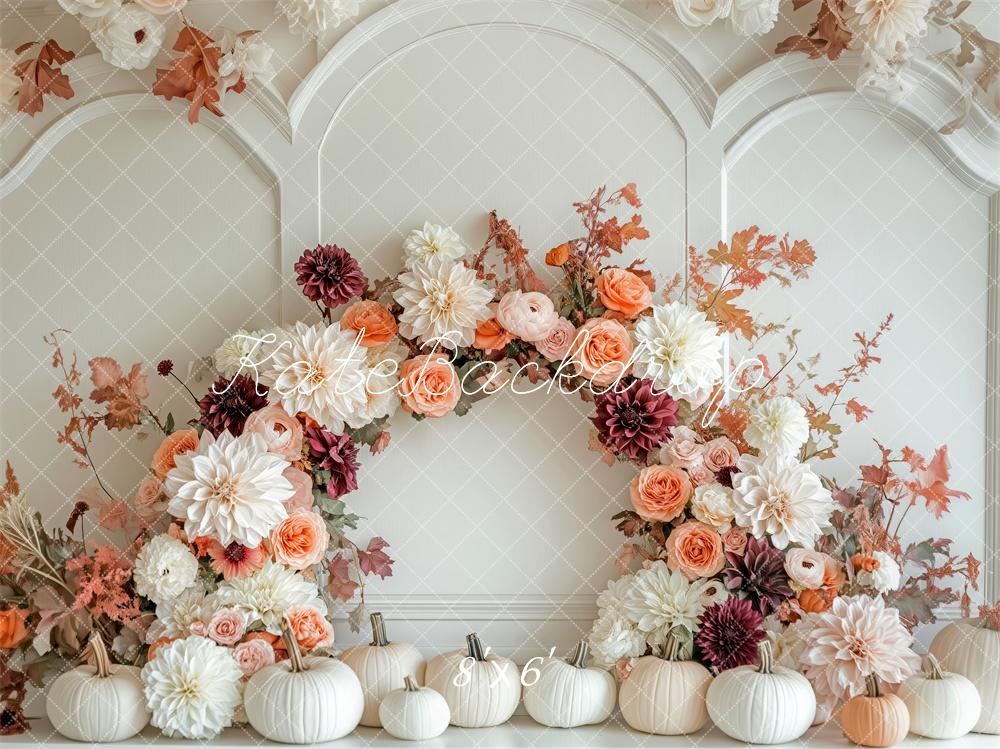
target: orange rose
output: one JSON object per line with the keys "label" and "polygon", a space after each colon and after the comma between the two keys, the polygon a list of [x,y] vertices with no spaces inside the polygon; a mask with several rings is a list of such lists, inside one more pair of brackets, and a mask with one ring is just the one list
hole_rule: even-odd
{"label": "orange rose", "polygon": [[684,471],[676,467],[660,465],[652,465],[643,469],[630,484],[629,489],[630,497],[635,510],[643,519],[648,520],[667,522],[679,516],[683,511],[693,492],[693,487]]}
{"label": "orange rose", "polygon": [[25,621],[28,613],[26,609],[13,608],[8,610],[0,611],[0,649],[12,649],[18,646],[27,636]]}
{"label": "orange rose", "polygon": [[492,304],[490,308],[495,316],[482,322],[477,326],[473,346],[478,349],[488,352],[502,350],[513,340],[513,336],[495,319],[496,305]]}
{"label": "orange rose", "polygon": [[408,412],[422,415],[432,418],[439,418],[451,412],[457,404],[461,396],[460,382],[457,372],[449,361],[447,355],[441,353],[417,356],[404,362],[401,368],[401,379],[399,385],[399,393],[404,409]]}
{"label": "orange rose", "polygon": [[270,540],[273,554],[276,560],[294,569],[301,570],[320,562],[326,552],[330,538],[325,523],[320,515],[310,510],[295,509],[271,531]]}
{"label": "orange rose", "polygon": [[597,290],[602,303],[607,309],[619,312],[628,317],[635,317],[652,305],[652,294],[649,288],[638,275],[630,271],[619,268],[608,268],[602,272],[597,281]]}
{"label": "orange rose", "polygon": [[570,247],[568,243],[564,243],[549,250],[545,257],[546,264],[553,267],[560,267],[566,263],[569,258],[570,251]]}
{"label": "orange rose", "polygon": [[362,300],[354,303],[346,309],[340,321],[342,329],[354,331],[356,334],[361,333],[360,345],[367,347],[375,347],[389,342],[397,334],[398,327],[394,318],[387,308],[377,302],[368,300]]}
{"label": "orange rose", "polygon": [[159,638],[149,645],[147,653],[147,660],[150,661],[154,660],[156,651],[160,648],[175,641],[176,638],[163,636]]}
{"label": "orange rose", "polygon": [[162,481],[171,469],[175,467],[175,456],[194,450],[198,447],[199,441],[197,430],[193,429],[187,429],[174,432],[166,437],[154,453],[151,463],[151,468]]}
{"label": "orange rose", "polygon": [[588,321],[578,329],[574,345],[573,360],[578,366],[579,374],[601,387],[610,385],[626,374],[633,351],[633,344],[629,333],[621,323],[614,320],[603,318],[595,318]]}
{"label": "orange rose", "polygon": [[326,647],[332,645],[334,641],[334,631],[332,625],[319,610],[311,606],[299,605],[288,609],[286,616],[297,642],[303,649],[310,650],[317,647]]}
{"label": "orange rose", "polygon": [[725,559],[722,541],[718,533],[712,526],[696,521],[688,521],[674,528],[669,535],[665,543],[668,556],[668,567],[672,570],[679,570],[690,580],[702,577],[710,577],[721,571],[725,563]]}

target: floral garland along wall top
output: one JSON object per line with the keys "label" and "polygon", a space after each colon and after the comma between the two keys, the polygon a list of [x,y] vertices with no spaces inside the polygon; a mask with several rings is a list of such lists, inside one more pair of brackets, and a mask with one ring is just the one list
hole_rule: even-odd
{"label": "floral garland along wall top", "polygon": [[[798,358],[796,333],[750,315],[744,298],[765,285],[788,286],[806,277],[816,258],[810,243],[746,229],[705,252],[689,249],[687,284],[677,276],[660,285],[639,259],[624,267],[614,262],[631,243],[648,238],[634,184],[574,204],[583,231],[544,256],[560,280],[547,289],[512,224],[491,213],[487,240],[472,254],[451,228],[427,224],[405,238],[405,269],[393,277],[370,281],[349,251],[331,244],[305,251],[295,266],[296,281],[322,319],[272,331],[239,331],[221,344],[210,360],[217,378],[202,396],[193,392],[166,359],[155,370],[190,396],[193,416],[183,425],[149,406],[148,376],[140,362],[126,368],[107,355],[89,359],[85,371],[65,348],[66,330],[46,336],[59,384],[52,395],[68,421],[55,437],[96,483],[76,501],[64,527],[49,531],[29,506],[10,465],[0,495],[0,642],[3,731],[24,730],[21,707],[29,681],[40,685],[97,634],[120,663],[144,664],[143,677],[154,724],[170,735],[209,738],[233,721],[242,681],[287,655],[282,623],[304,652],[327,653],[335,644],[330,605],[358,598],[349,623],[360,628],[366,579],[393,574],[388,542],[376,536],[362,546],[348,536],[358,523],[343,501],[357,486],[359,444],[377,453],[390,446],[389,419],[400,406],[417,420],[467,414],[477,401],[516,383],[577,394],[593,406],[591,447],[605,462],[635,465],[625,510],[613,517],[627,541],[617,559],[620,574],[597,599],[601,611],[588,640],[597,661],[627,679],[636,657],[663,653],[668,640],[718,672],[749,663],[763,639],[772,639],[777,658],[807,675],[826,708],[863,691],[867,676],[898,684],[916,667],[911,629],[934,618],[934,607],[957,601],[968,610],[980,563],[953,555],[948,539],[902,540],[903,520],[919,503],[938,518],[967,495],[950,487],[946,447],[926,459],[908,446],[898,452],[880,445],[854,488],[841,487],[813,471],[837,450],[838,416],[862,422],[872,410],[847,392],[879,362],[877,347],[891,325],[891,314],[873,334],[857,333],[855,358],[827,383],[817,379],[817,357]],[[102,431],[159,435],[146,475],[129,499],[115,495],[101,477],[93,451]],[[761,354],[723,382],[723,333],[758,346],[767,339],[785,344],[775,360]],[[131,540],[123,549],[89,542],[84,529],[94,522]],[[179,701],[171,689],[196,677],[205,688]],[[840,648],[846,637],[863,637],[870,648]]]}
{"label": "floral garland along wall top", "polygon": [[[808,6],[816,7],[817,17],[804,35],[793,35],[778,44],[774,54],[803,53],[812,58],[838,59],[845,50],[857,50],[863,59],[857,89],[877,88],[895,101],[907,94],[901,74],[914,55],[921,39],[931,33],[948,35],[947,50],[933,56],[955,76],[963,91],[960,115],[940,129],[947,134],[963,126],[977,100],[995,116],[1000,114],[1000,43],[964,19],[970,0],[683,0],[654,0],[672,7],[677,18],[688,27],[698,28],[728,19],[734,32],[745,37],[764,35],[773,29],[780,12],[792,12]],[[165,68],[157,68],[152,93],[168,100],[177,97],[190,101],[188,121],[197,123],[202,107],[217,116],[223,116],[222,101],[225,93],[242,93],[253,79],[267,83],[274,75],[273,50],[256,30],[223,30],[213,36],[193,26],[182,12],[188,0],[58,0],[63,9],[79,18],[106,63],[125,70],[144,70],[156,58],[167,39],[167,23],[179,18],[180,29],[170,48],[176,55]],[[0,49],[0,121],[15,111],[33,116],[42,110],[47,95],[69,100],[75,94],[70,79],[61,66],[76,56],[51,39],[24,42],[13,50]],[[290,29],[311,40],[359,14],[358,0],[276,0],[275,11],[286,18]]]}

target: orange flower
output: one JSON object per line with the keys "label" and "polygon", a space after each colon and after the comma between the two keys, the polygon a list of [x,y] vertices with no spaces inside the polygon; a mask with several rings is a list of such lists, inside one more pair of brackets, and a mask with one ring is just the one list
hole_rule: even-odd
{"label": "orange flower", "polygon": [[299,646],[307,650],[319,647],[324,647],[332,645],[334,641],[334,633],[332,625],[315,606],[299,605],[288,609],[286,615],[293,633]]}
{"label": "orange flower", "polygon": [[679,468],[661,465],[652,465],[643,469],[630,484],[629,491],[632,503],[637,513],[645,520],[668,522],[679,516],[683,511],[693,492],[693,488],[685,472]]}
{"label": "orange flower", "polygon": [[595,318],[588,321],[578,329],[574,343],[573,360],[578,365],[579,374],[590,380],[599,387],[604,387],[612,384],[626,373],[633,350],[633,344],[629,333],[619,321],[603,318]]}
{"label": "orange flower", "polygon": [[264,631],[255,631],[246,634],[243,639],[246,641],[260,639],[270,644],[275,651],[284,650],[285,648],[284,642],[281,637]]}
{"label": "orange flower", "polygon": [[620,312],[628,317],[635,317],[652,305],[652,293],[644,281],[636,274],[622,268],[608,268],[598,277],[597,290],[602,303],[607,309]]}
{"label": "orange flower", "polygon": [[823,588],[830,591],[836,595],[846,580],[846,575],[837,560],[828,555],[824,560],[824,569]]}
{"label": "orange flower", "polygon": [[873,557],[858,553],[852,556],[851,561],[855,570],[860,571],[873,572],[879,569],[879,562]]}
{"label": "orange flower", "polygon": [[276,560],[294,569],[302,570],[320,562],[328,547],[330,537],[324,521],[320,515],[310,510],[295,509],[271,531],[270,540],[273,554]]}
{"label": "orange flower", "polygon": [[435,418],[441,417],[451,412],[457,404],[461,396],[461,390],[458,374],[444,353],[417,356],[404,362],[401,368],[401,377],[398,390],[404,409],[408,412]]}
{"label": "orange flower", "polygon": [[171,469],[175,467],[175,456],[197,449],[199,442],[197,430],[193,429],[175,431],[166,437],[154,453],[151,463],[151,468],[162,481]]}
{"label": "orange flower", "polygon": [[674,528],[669,535],[665,544],[668,556],[668,567],[672,570],[680,570],[688,579],[693,580],[700,577],[710,577],[721,571],[725,563],[725,559],[722,541],[718,533],[712,526],[696,521],[688,521]]}
{"label": "orange flower", "polygon": [[26,609],[13,608],[0,612],[0,649],[12,649],[18,646],[27,636],[27,630],[25,626],[25,621],[28,613]]}
{"label": "orange flower", "polygon": [[818,589],[816,590],[803,590],[798,597],[798,603],[802,610],[807,613],[820,613],[827,610],[831,607],[833,600],[836,596],[836,592],[825,589]]}
{"label": "orange flower", "polygon": [[170,643],[175,641],[176,638],[168,637],[164,636],[157,639],[149,646],[147,653],[147,660],[150,661],[154,660],[156,651],[160,648]]}
{"label": "orange flower", "polygon": [[503,350],[514,338],[497,320],[495,316],[497,306],[493,303],[490,308],[494,316],[482,322],[477,325],[473,347],[487,352]]}
{"label": "orange flower", "polygon": [[570,252],[570,245],[566,242],[549,250],[545,257],[546,264],[553,267],[560,267],[566,263],[569,258]]}
{"label": "orange flower", "polygon": [[395,335],[398,329],[397,323],[388,309],[378,302],[369,300],[362,300],[354,303],[346,309],[340,321],[342,329],[354,331],[356,334],[361,333],[360,345],[367,347],[375,347],[389,342]]}

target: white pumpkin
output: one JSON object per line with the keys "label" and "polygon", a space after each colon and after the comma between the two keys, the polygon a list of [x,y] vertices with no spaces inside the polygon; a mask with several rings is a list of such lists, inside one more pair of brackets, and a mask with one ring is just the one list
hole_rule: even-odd
{"label": "white pumpkin", "polygon": [[54,728],[61,734],[69,739],[91,743],[118,742],[132,737],[143,729],[150,720],[139,669],[132,666],[112,664],[106,648],[99,635],[94,635],[89,646],[95,664],[79,666],[59,676],[50,686],[46,701],[46,713]]}
{"label": "white pumpkin", "polygon": [[364,698],[358,678],[352,670],[337,659],[317,656],[303,657],[296,641],[286,622],[283,635],[289,659],[266,667],[252,675],[245,688],[244,705],[247,718],[252,727],[267,739],[290,744],[310,744],[331,741],[345,736],[356,728],[363,712]]}
{"label": "white pumpkin", "polygon": [[471,633],[467,638],[467,650],[459,650],[438,655],[427,664],[426,675],[426,685],[443,695],[451,712],[451,724],[467,728],[488,727],[504,723],[512,716],[520,700],[521,692],[520,673],[512,660],[492,654],[486,654],[477,635]]}
{"label": "white pumpkin", "polygon": [[933,639],[930,649],[945,670],[965,676],[976,686],[981,698],[982,708],[980,717],[972,730],[979,733],[1000,734],[1000,630],[990,629],[981,618],[953,622],[942,629]]}
{"label": "white pumpkin", "polygon": [[773,665],[770,643],[766,639],[758,645],[759,665],[738,667],[724,671],[715,678],[708,689],[706,699],[708,713],[717,727],[730,737],[749,744],[779,744],[793,741],[802,736],[812,723],[816,712],[815,694],[808,680],[801,674],[791,669]]}
{"label": "white pumpkin", "polygon": [[666,645],[667,655],[666,659],[651,655],[640,657],[620,687],[619,702],[624,721],[633,729],[647,733],[663,735],[681,735],[697,732],[704,726],[709,717],[706,705],[706,696],[713,677],[707,668],[696,662],[679,660],[680,641],[669,634]]}
{"label": "white pumpkin", "polygon": [[971,731],[981,716],[981,698],[974,684],[964,676],[942,670],[937,659],[932,653],[927,658],[928,670],[926,674],[917,674],[904,681],[897,693],[906,706],[910,717],[910,731],[915,734],[934,739],[954,739],[965,735]]}
{"label": "white pumpkin", "polygon": [[442,734],[449,724],[451,717],[449,706],[442,695],[432,689],[419,687],[409,675],[404,680],[404,688],[391,691],[383,698],[378,709],[380,721],[386,732],[397,739],[420,741],[432,739]]}
{"label": "white pumpkin", "polygon": [[373,638],[371,644],[354,646],[344,651],[340,659],[355,672],[361,684],[365,699],[364,711],[360,723],[370,727],[382,727],[379,717],[379,705],[384,696],[397,687],[408,675],[419,685],[423,683],[425,668],[424,659],[412,644],[388,641],[382,613],[374,612],[370,616]]}
{"label": "white pumpkin", "polygon": [[525,678],[523,693],[524,705],[530,716],[540,724],[552,727],[567,728],[600,723],[608,719],[616,704],[616,686],[614,678],[607,670],[587,667],[588,647],[586,641],[581,641],[572,657],[567,660],[545,657],[537,668],[537,678],[529,684]]}

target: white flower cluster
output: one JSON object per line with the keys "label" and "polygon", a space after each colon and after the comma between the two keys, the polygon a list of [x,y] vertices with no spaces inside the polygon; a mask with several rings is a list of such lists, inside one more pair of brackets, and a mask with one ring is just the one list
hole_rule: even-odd
{"label": "white flower cluster", "polygon": [[745,36],[765,34],[774,27],[778,15],[780,0],[672,0],[676,14],[684,24],[694,27],[704,26],[728,17],[734,30]]}

